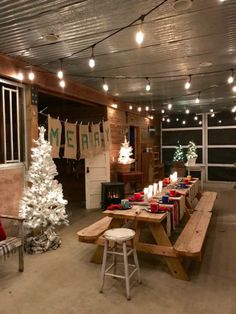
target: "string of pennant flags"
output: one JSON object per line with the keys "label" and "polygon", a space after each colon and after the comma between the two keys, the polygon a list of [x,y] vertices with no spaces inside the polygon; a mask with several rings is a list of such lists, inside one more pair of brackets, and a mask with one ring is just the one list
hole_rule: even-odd
{"label": "string of pennant flags", "polygon": [[[63,158],[73,159],[77,159],[77,154],[79,150],[80,153],[80,159],[86,158],[90,158],[94,156],[110,149],[111,140],[110,125],[108,121],[102,121],[98,123],[94,124],[89,123],[85,125],[81,123],[71,123],[66,120],[62,122],[58,117],[57,119],[53,118],[48,114],[47,116],[48,126],[48,140],[51,144],[52,148],[51,154],[52,158],[60,158],[59,154],[61,145],[62,131],[62,123],[64,123],[64,135],[65,141]],[[102,133],[100,127],[101,123],[103,132]]]}

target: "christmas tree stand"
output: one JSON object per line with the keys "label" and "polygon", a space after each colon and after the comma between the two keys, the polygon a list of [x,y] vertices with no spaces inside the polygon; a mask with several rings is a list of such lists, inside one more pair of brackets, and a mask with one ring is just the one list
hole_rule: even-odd
{"label": "christmas tree stand", "polygon": [[118,172],[125,173],[123,172],[127,173],[125,172],[130,172],[131,168],[131,164],[122,164],[118,163],[117,168]]}
{"label": "christmas tree stand", "polygon": [[173,163],[172,161],[171,172],[172,173],[177,172],[179,178],[180,177],[185,177],[186,173],[186,168],[183,161],[174,161]]}

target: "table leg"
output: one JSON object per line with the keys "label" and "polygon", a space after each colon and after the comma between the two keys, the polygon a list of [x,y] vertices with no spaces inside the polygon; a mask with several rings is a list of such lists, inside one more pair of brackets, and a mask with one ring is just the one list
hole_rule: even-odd
{"label": "table leg", "polygon": [[[189,279],[179,257],[168,257],[164,256],[164,258],[167,264],[169,269],[174,277],[178,279],[186,280],[190,280]],[[153,223],[149,225],[153,236],[156,241],[159,245],[163,245],[168,247],[172,247],[172,245],[161,223],[157,224]]]}

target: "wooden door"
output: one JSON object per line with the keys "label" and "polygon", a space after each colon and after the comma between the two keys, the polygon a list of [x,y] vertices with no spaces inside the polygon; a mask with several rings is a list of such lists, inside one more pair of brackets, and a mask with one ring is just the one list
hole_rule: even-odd
{"label": "wooden door", "polygon": [[85,176],[86,198],[86,209],[101,208],[101,182],[110,182],[110,157],[109,152],[105,152],[90,158],[85,158]]}

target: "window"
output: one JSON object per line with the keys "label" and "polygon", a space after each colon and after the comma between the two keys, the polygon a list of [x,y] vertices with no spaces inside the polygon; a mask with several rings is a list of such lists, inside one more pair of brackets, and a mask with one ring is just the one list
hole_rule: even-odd
{"label": "window", "polygon": [[24,137],[24,89],[20,84],[16,84],[0,79],[0,164],[20,163],[24,161]]}

